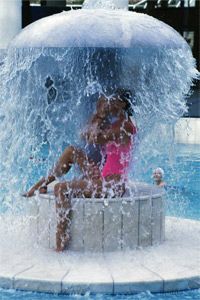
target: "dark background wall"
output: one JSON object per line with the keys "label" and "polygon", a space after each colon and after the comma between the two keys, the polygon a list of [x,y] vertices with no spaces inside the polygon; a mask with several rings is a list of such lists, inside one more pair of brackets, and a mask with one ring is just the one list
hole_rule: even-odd
{"label": "dark background wall", "polygon": [[[187,41],[190,45],[194,56],[196,58],[198,71],[200,68],[200,43],[199,39],[200,23],[200,0],[196,0],[196,7],[191,7],[185,6],[185,2],[181,0],[179,7],[175,7],[169,6],[169,1],[165,0],[161,0],[158,5],[158,0],[151,0],[147,1],[145,5],[136,7],[130,6],[129,9],[131,11],[146,13],[168,24],[177,30]],[[46,0],[40,1],[40,6],[32,6],[29,0],[22,0],[22,26],[24,27],[33,22],[41,18],[57,13],[61,12],[64,10],[71,10],[73,6],[67,5],[65,0]],[[188,99],[188,103],[189,111],[187,116],[194,117],[200,117],[200,86],[199,82],[196,82],[194,88],[194,94]],[[74,5],[73,9],[80,9],[82,5]]]}

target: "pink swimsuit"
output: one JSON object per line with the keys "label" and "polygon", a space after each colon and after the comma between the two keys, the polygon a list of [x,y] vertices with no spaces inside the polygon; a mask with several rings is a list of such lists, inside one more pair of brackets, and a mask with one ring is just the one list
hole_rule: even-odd
{"label": "pink swimsuit", "polygon": [[[102,177],[105,177],[109,175],[119,174],[120,175],[125,175],[125,178],[126,177],[131,158],[132,142],[131,140],[128,144],[119,144],[113,141],[114,142],[109,142],[105,147],[106,161],[104,165],[101,174],[102,172]],[[136,134],[136,128],[133,124],[133,127],[132,134]]]}

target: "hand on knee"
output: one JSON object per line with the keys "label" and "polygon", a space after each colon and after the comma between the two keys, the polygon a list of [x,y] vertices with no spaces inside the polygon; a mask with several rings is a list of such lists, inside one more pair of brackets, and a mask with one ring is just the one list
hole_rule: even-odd
{"label": "hand on knee", "polygon": [[61,202],[66,202],[66,198],[67,199],[69,195],[68,188],[69,190],[67,183],[57,183],[54,187],[54,193],[55,197],[61,199]]}

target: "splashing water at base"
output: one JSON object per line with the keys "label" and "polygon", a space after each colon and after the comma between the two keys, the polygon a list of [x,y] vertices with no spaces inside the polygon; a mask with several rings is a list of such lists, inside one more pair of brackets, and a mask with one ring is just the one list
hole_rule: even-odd
{"label": "splashing water at base", "polygon": [[41,294],[28,292],[22,292],[11,290],[8,291],[0,290],[0,293],[2,293],[3,299],[6,300],[14,299],[15,300],[49,300],[85,300],[155,300],[153,299],[160,300],[195,300],[199,300],[200,292],[200,290],[190,291],[178,292],[162,294],[153,294],[147,291],[148,292],[141,293],[134,295],[118,295],[114,296],[108,295],[91,295],[87,293],[86,294],[81,296],[75,295],[66,296],[45,294]]}

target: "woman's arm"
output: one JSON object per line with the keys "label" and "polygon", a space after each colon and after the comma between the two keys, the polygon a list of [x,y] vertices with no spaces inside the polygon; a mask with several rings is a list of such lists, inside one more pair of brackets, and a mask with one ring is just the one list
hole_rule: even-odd
{"label": "woman's arm", "polygon": [[95,135],[95,133],[99,130],[103,129],[104,126],[105,128],[105,124],[106,118],[109,112],[108,108],[108,104],[106,99],[105,96],[102,95],[98,100],[96,107],[96,111],[92,116],[88,123],[87,124],[85,130],[80,135],[88,141],[90,140],[90,135]]}
{"label": "woman's arm", "polygon": [[109,128],[102,130],[101,129],[96,131],[93,135],[90,136],[90,142],[96,143],[99,144],[105,144],[110,141],[120,141],[120,143],[125,144],[129,142],[132,135],[134,134],[133,129],[133,125],[131,121],[124,120],[120,120],[115,126],[109,126]]}
{"label": "woman's arm", "polygon": [[81,133],[81,137],[85,138],[86,140],[88,139],[90,134],[97,130],[98,127],[99,129],[102,122],[104,120],[97,115],[99,114],[94,114],[90,121],[88,123],[85,128]]}

